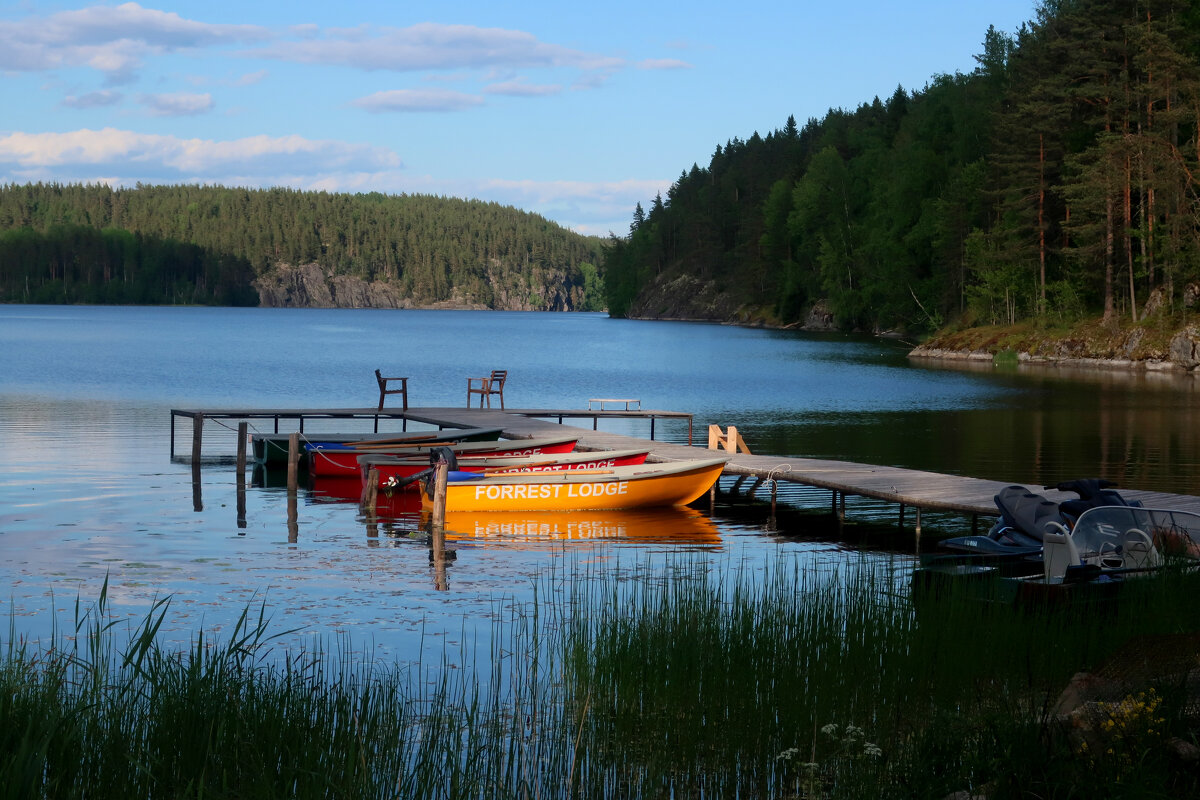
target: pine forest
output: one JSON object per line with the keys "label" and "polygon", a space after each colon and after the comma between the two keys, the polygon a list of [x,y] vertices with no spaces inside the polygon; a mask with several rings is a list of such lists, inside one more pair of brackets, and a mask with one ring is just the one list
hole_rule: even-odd
{"label": "pine forest", "polygon": [[[1178,312],[1196,304],[1200,283],[1200,4],[1184,0],[1044,0],[1033,10],[1034,18],[1011,35],[988,29],[972,73],[937,75],[919,92],[898,88],[892,96],[805,122],[717,146],[706,166],[695,164],[645,210],[639,203],[627,236],[613,236],[604,262],[609,310],[613,315],[756,319],[769,324],[801,324],[817,305],[843,329],[923,332],[954,324],[1010,324],[1024,320],[1069,321],[1089,314],[1127,323],[1159,309]],[[682,280],[711,290],[691,293],[701,301],[681,309],[674,296]],[[703,304],[712,297],[726,298],[725,304]]]}
{"label": "pine forest", "polygon": [[[186,185],[113,189],[104,185],[33,184],[0,186],[0,301],[26,303],[96,303],[257,305],[267,286],[287,284],[294,269],[312,264],[325,282],[347,277],[366,289],[350,295],[358,306],[380,296],[406,307],[439,305],[530,310],[593,310],[603,308],[604,293],[597,267],[602,241],[576,234],[541,217],[493,203],[416,195],[340,194],[282,189],[258,190]],[[307,305],[309,298],[275,290],[291,304]]]}

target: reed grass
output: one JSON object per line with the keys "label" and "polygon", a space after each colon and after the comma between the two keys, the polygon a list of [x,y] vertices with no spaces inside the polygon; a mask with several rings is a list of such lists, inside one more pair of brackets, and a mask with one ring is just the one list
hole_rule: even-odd
{"label": "reed grass", "polygon": [[263,607],[246,610],[225,639],[197,635],[190,648],[174,651],[156,642],[170,602],[158,601],[130,636],[119,636],[106,616],[106,588],[90,609],[76,605],[74,628],[56,633],[50,646],[35,647],[9,631],[0,663],[0,798],[190,797],[520,798],[735,797],[943,797],[955,791],[985,792],[990,796],[1177,796],[1200,787],[1158,747],[1165,735],[1193,736],[1178,692],[1161,686],[1158,729],[1108,759],[1086,756],[1046,712],[1074,672],[1097,665],[1132,635],[1193,630],[1198,623],[1173,580],[1147,582],[1140,596],[1097,619],[1052,612],[1025,614],[988,607],[952,592],[914,609],[901,571],[879,562],[830,570],[784,561],[716,568],[698,556],[613,568],[602,563],[537,577],[532,602],[500,604],[486,652],[447,653],[442,663],[407,670],[350,656],[281,651]]}

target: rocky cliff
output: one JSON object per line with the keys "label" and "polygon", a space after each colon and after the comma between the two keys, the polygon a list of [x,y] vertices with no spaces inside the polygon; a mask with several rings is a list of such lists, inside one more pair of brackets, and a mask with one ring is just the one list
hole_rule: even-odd
{"label": "rocky cliff", "polygon": [[530,280],[510,274],[496,265],[490,265],[486,279],[490,297],[484,298],[460,287],[454,287],[449,298],[438,300],[407,296],[394,284],[384,281],[368,281],[349,275],[335,274],[315,263],[300,266],[280,265],[253,281],[263,307],[378,308],[434,308],[572,311],[581,304],[582,288],[570,285],[563,271],[541,270]]}
{"label": "rocky cliff", "polygon": [[[640,292],[626,313],[630,319],[707,321],[738,325],[769,327],[783,327],[772,309],[748,306],[720,287],[716,281],[702,280],[687,274],[675,274],[669,277],[660,277]],[[836,323],[826,304],[822,300],[811,308],[803,324],[785,327],[816,331],[836,330]]]}

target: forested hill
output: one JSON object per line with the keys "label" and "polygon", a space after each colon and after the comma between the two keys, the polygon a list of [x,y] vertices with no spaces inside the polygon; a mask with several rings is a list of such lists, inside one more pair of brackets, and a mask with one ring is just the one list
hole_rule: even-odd
{"label": "forested hill", "polygon": [[0,301],[26,303],[169,303],[293,305],[407,307],[442,306],[530,310],[594,310],[605,306],[598,269],[602,241],[573,233],[536,215],[491,203],[420,195],[338,194],[277,189],[262,190],[184,185],[113,189],[104,185],[0,185]]}
{"label": "forested hill", "polygon": [[973,73],[935,76],[921,91],[905,91],[798,125],[790,117],[784,128],[717,146],[706,167],[692,164],[663,197],[635,210],[629,236],[614,238],[604,263],[610,314],[643,317],[686,317],[782,324],[829,321],[843,328],[920,331],[937,328],[952,320],[962,324],[1067,319],[1093,314],[1136,322],[1149,313],[1168,313],[1197,302],[1200,258],[1200,4],[1182,0],[1047,0],[1034,9],[1035,18],[1011,36],[988,29]]}

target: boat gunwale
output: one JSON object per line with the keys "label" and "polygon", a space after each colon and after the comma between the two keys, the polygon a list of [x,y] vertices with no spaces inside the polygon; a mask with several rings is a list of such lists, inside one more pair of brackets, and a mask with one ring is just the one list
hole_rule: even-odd
{"label": "boat gunwale", "polygon": [[637,481],[656,478],[685,476],[695,472],[707,471],[719,466],[723,468],[728,462],[728,457],[672,462],[649,462],[645,464],[608,468],[598,471],[580,470],[498,473],[450,484],[448,490],[472,488],[482,485],[510,484],[517,483],[523,484],[544,482],[559,483],[593,483],[617,481]]}

